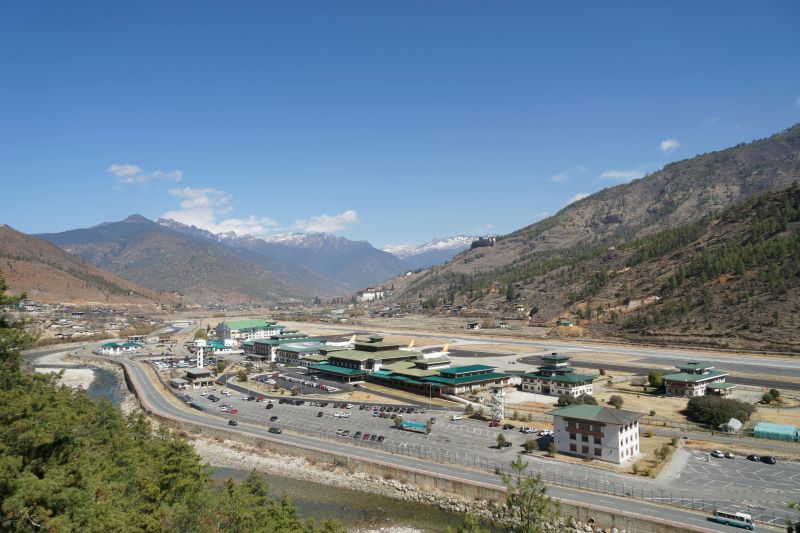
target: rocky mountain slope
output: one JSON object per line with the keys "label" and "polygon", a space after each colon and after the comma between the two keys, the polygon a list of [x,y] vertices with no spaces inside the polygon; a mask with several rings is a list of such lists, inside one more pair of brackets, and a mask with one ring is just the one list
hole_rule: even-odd
{"label": "rocky mountain slope", "polygon": [[395,285],[394,301],[412,301],[458,289],[477,279],[492,280],[504,269],[515,268],[546,269],[551,254],[558,250],[571,250],[575,253],[586,247],[602,244],[611,245],[697,220],[709,213],[721,210],[755,195],[787,187],[800,176],[800,124],[765,139],[670,164],[659,171],[633,182],[602,190],[586,198],[569,205],[553,216],[498,239],[496,245],[466,250],[449,262],[412,277],[397,278],[388,282]]}
{"label": "rocky mountain slope", "polygon": [[413,269],[422,269],[446,262],[459,253],[469,248],[475,237],[459,235],[445,238],[436,239],[420,244],[410,244],[390,245],[384,246],[383,251],[390,253],[403,261]]}
{"label": "rocky mountain slope", "polygon": [[[253,254],[297,265],[338,282],[339,286],[333,285],[332,289],[337,290],[345,284],[347,292],[374,284],[401,273],[409,269],[408,265],[393,255],[375,248],[366,241],[353,241],[346,238],[324,233],[296,233],[276,235],[267,237],[239,236],[233,233],[215,234],[193,226],[188,226],[172,220],[159,219],[158,223],[179,232],[215,241],[225,245],[239,254],[244,254],[253,259]],[[339,289],[338,296],[343,293]]]}
{"label": "rocky mountain slope", "polygon": [[234,255],[218,243],[175,232],[138,215],[134,215],[120,222],[103,223],[95,227],[41,235],[40,237],[55,244],[93,264],[127,279],[158,291],[176,291],[200,303],[219,303],[272,302],[304,299],[315,295],[303,285],[294,285],[252,261]]}
{"label": "rocky mountain slope", "polygon": [[0,270],[12,294],[26,293],[28,297],[38,302],[86,304],[90,303],[148,305],[188,303],[175,295],[161,293],[136,284],[104,271],[46,241],[17,231],[6,225],[0,225]]}

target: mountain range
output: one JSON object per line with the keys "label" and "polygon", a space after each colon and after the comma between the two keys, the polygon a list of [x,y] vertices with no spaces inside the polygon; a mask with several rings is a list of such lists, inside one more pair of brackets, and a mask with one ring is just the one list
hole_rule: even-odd
{"label": "mountain range", "polygon": [[[498,238],[493,245],[466,250],[448,262],[411,276],[401,276],[386,282],[396,287],[390,301],[423,302],[430,308],[451,302],[509,310],[521,307],[534,321],[542,323],[561,317],[575,317],[585,307],[626,311],[631,301],[667,302],[675,300],[668,281],[688,263],[698,259],[707,250],[717,250],[713,244],[722,241],[733,247],[749,246],[746,235],[762,232],[759,213],[751,213],[734,224],[721,224],[719,217],[731,217],[729,210],[765,210],[762,204],[750,202],[754,198],[772,201],[767,195],[782,191],[791,198],[794,183],[800,178],[800,124],[771,137],[667,165],[662,170],[632,182],[608,188],[563,208],[554,216]],[[785,328],[782,317],[793,317],[797,311],[787,311],[777,298],[762,294],[764,278],[775,279],[768,264],[756,260],[747,276],[739,269],[732,275],[754,279],[750,303],[766,310],[771,320]],[[693,331],[687,338],[726,336],[754,346],[763,341],[749,329],[741,329],[709,310],[702,331]],[[677,335],[676,325],[635,330],[623,326],[624,320],[610,326],[603,320],[604,326],[591,326],[605,335],[617,334],[625,337]],[[721,302],[734,297],[725,292],[736,283],[715,283],[709,278],[702,283],[681,284],[707,295],[706,301]],[[672,232],[685,236],[676,240],[680,243],[635,265],[629,264],[640,247],[652,247],[654,242],[676,243]],[[790,301],[798,302],[792,290],[795,273],[785,281]],[[676,299],[689,307],[686,318],[696,309],[686,300],[688,293]],[[790,238],[798,230],[795,222],[785,222]],[[668,303],[658,303],[654,309],[665,309]],[[792,202],[780,197],[773,202]],[[701,230],[692,227],[703,222]],[[777,235],[767,235],[768,242]]]}
{"label": "mountain range", "polygon": [[409,269],[408,265],[394,255],[377,249],[365,241],[354,241],[327,233],[296,233],[259,237],[250,235],[240,236],[232,232],[215,234],[194,226],[190,226],[168,219],[158,219],[158,223],[177,232],[217,242],[240,254],[245,254],[251,258],[258,256],[272,258],[316,272],[336,282],[331,287],[332,292],[339,296],[382,281],[388,278],[402,273]]}
{"label": "mountain range", "polygon": [[448,261],[460,252],[469,248],[476,237],[460,235],[451,237],[436,239],[420,244],[386,245],[383,250],[401,259],[410,267],[415,270],[427,268]]}
{"label": "mountain range", "polygon": [[26,293],[28,297],[38,302],[49,303],[69,302],[83,304],[93,303],[147,305],[174,304],[183,302],[178,296],[154,291],[107,272],[81,259],[46,241],[17,231],[6,225],[0,225],[0,271],[12,294]]}

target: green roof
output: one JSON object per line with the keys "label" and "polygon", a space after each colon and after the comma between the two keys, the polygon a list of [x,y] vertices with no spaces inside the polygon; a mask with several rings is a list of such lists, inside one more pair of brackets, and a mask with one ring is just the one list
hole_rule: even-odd
{"label": "green roof", "polygon": [[[485,374],[482,374],[470,376],[454,377],[434,376],[422,378],[424,382],[440,383],[448,385],[457,385],[482,381],[487,380],[495,380],[512,377],[510,375],[499,373],[489,373]],[[439,373],[444,373],[444,371],[439,371]]]}
{"label": "green roof", "polygon": [[593,405],[577,404],[551,410],[548,414],[555,416],[622,425],[633,422],[644,416],[644,414],[626,410]]}
{"label": "green roof", "polygon": [[710,371],[703,374],[692,374],[683,372],[664,375],[662,377],[664,381],[693,382],[703,381],[720,377],[727,376],[729,373],[716,371]]}
{"label": "green roof", "polygon": [[245,329],[264,328],[277,324],[274,322],[269,322],[262,320],[235,320],[223,322],[231,330],[240,330]]}
{"label": "green roof", "polygon": [[381,377],[389,377],[393,375],[392,371],[380,369],[372,373],[372,376]]}
{"label": "green roof", "polygon": [[104,344],[100,347],[112,348],[121,347],[121,345],[115,342],[110,342],[105,344]]}
{"label": "green roof", "polygon": [[557,353],[552,353],[545,355],[541,356],[542,361],[543,360],[552,361],[565,361],[570,359],[570,356],[565,355]]}
{"label": "green roof", "polygon": [[321,350],[322,345],[318,343],[299,343],[297,344],[287,344],[279,347],[278,350],[292,353],[301,354],[308,354],[317,353]]}
{"label": "green roof", "polygon": [[452,367],[447,369],[443,369],[438,372],[443,373],[441,374],[455,375],[474,372],[483,371],[490,371],[495,370],[495,367],[484,365],[476,364],[474,365],[468,365],[456,367]]}
{"label": "green roof", "polygon": [[545,380],[568,383],[575,383],[585,381],[592,381],[596,378],[594,375],[580,374],[574,373],[560,374],[549,376],[543,375],[539,372],[532,372],[524,375],[523,377],[527,376],[534,377]]}
{"label": "green roof", "polygon": [[357,369],[352,369],[341,367],[336,366],[329,364],[324,364],[320,363],[311,365],[310,368],[318,371],[327,373],[347,376],[358,375],[365,375],[369,373],[363,370]]}
{"label": "green roof", "polygon": [[377,360],[382,360],[400,358],[412,358],[417,357],[418,354],[414,352],[398,350],[391,350],[372,352],[357,350],[344,350],[331,355],[332,358],[335,358],[362,362],[370,359]]}
{"label": "green roof", "polygon": [[689,362],[682,365],[676,365],[677,368],[683,370],[711,369],[714,368],[714,365],[708,363],[702,362]]}

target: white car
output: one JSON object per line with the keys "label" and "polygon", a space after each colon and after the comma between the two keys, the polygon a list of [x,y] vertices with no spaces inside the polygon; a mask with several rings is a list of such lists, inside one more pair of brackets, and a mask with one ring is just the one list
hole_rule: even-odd
{"label": "white car", "polygon": [[531,434],[535,432],[536,431],[534,428],[528,427],[524,427],[520,429],[520,433],[521,432],[525,434]]}
{"label": "white car", "polygon": [[714,450],[714,451],[710,453],[710,455],[716,458],[724,458],[725,456],[723,452],[719,450]]}
{"label": "white car", "polygon": [[350,409],[354,408],[354,404],[348,404],[350,403],[346,404],[346,408],[349,409]]}
{"label": "white car", "polygon": [[342,412],[340,413],[336,413],[335,412],[334,417],[341,418],[347,418],[351,417],[351,414],[347,412]]}
{"label": "white car", "polygon": [[553,431],[549,430],[542,430],[538,432],[539,437],[540,436],[549,436],[553,435]]}
{"label": "white car", "polygon": [[451,417],[451,421],[458,421],[463,419],[463,417],[458,415],[454,415]]}

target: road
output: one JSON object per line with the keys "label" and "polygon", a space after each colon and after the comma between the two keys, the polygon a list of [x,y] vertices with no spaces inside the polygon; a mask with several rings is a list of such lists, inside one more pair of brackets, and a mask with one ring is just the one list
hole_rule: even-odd
{"label": "road", "polygon": [[[161,394],[157,386],[151,382],[141,364],[137,362],[125,362],[133,383],[146,406],[156,414],[179,421],[185,420],[219,429],[249,434],[297,446],[304,446],[344,456],[366,457],[370,459],[457,479],[494,486],[500,486],[497,476],[487,472],[424,460],[411,456],[387,453],[368,444],[354,447],[355,440],[349,443],[318,439],[289,431],[277,436],[268,433],[265,425],[243,422],[234,429],[227,425],[227,419],[175,405]],[[679,508],[662,506],[639,500],[556,486],[550,489],[550,494],[561,499],[615,509],[624,509],[630,513],[658,518],[671,523],[678,523],[703,531],[729,531],[724,527],[707,521],[707,514],[694,513]]]}

